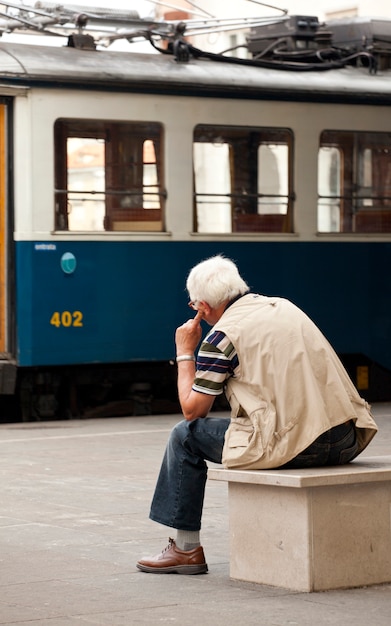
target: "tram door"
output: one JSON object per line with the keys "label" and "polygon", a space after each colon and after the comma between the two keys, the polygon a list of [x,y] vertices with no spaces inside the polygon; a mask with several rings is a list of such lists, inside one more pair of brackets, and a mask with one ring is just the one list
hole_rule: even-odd
{"label": "tram door", "polygon": [[6,104],[0,104],[0,359],[6,358],[7,354],[6,320],[7,308],[7,282],[6,278],[7,266],[7,221],[6,217],[7,181],[6,177],[7,167],[6,161],[7,161],[6,147],[7,143],[6,138]]}

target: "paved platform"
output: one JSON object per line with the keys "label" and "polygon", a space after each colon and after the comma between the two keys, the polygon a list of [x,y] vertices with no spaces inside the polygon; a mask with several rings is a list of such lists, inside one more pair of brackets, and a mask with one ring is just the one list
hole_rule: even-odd
{"label": "paved platform", "polygon": [[[120,626],[169,624],[215,626],[296,626],[330,625],[353,626],[389,626],[391,622],[391,585],[307,594],[247,583],[234,582],[229,579],[227,484],[210,481],[207,486],[202,539],[209,567],[208,575],[190,576],[144,574],[136,569],[135,562],[141,557],[156,554],[165,547],[170,530],[148,520],[149,505],[169,430],[181,416],[156,416],[13,424],[0,424],[0,472],[1,476],[0,543],[0,624],[10,626],[74,626],[79,625]],[[391,454],[391,402],[372,406],[380,431],[363,455],[373,456]]]}

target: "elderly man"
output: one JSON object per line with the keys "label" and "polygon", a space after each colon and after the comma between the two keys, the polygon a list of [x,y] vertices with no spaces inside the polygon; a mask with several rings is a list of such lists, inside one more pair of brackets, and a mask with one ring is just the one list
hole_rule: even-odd
{"label": "elderly man", "polygon": [[[315,324],[300,309],[284,298],[262,296],[251,292],[232,261],[221,256],[215,256],[200,263],[191,270],[187,282],[191,308],[196,311],[195,316],[176,330],[179,399],[185,420],[178,423],[171,432],[152,501],[150,519],[177,530],[176,541],[170,538],[168,547],[158,556],[140,560],[136,567],[145,572],[191,574],[205,573],[208,569],[200,539],[201,520],[207,474],[207,461],[222,463],[225,467],[246,469],[293,468],[346,464],[363,451],[378,430],[366,402],[360,397],[334,351]],[[207,417],[215,398],[225,392],[231,408],[231,418]],[[196,359],[194,353],[201,339],[201,319],[213,327],[202,343]]]}

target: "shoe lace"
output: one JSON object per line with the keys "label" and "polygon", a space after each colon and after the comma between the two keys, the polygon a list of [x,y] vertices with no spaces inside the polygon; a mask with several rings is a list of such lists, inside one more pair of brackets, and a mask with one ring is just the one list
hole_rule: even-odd
{"label": "shoe lace", "polygon": [[174,539],[170,538],[169,539],[169,544],[162,550],[162,554],[163,554],[167,551],[172,548],[173,545],[175,545],[175,543]]}

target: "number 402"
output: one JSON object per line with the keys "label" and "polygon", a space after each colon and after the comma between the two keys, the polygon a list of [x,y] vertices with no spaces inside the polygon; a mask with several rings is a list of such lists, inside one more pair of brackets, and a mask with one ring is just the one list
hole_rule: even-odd
{"label": "number 402", "polygon": [[67,311],[59,312],[57,311],[53,313],[50,322],[50,324],[58,328],[62,326],[65,327],[83,327],[83,316],[82,312],[78,311],[71,312]]}

